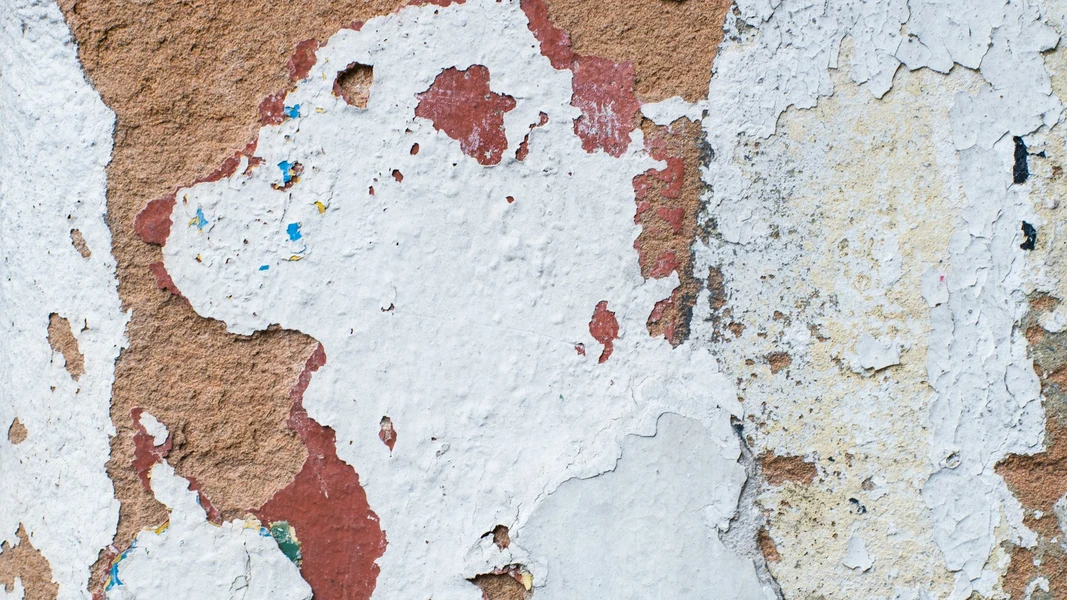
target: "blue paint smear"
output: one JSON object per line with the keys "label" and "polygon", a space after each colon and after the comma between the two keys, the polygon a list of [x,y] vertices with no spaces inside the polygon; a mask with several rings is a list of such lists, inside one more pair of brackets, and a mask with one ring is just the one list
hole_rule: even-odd
{"label": "blue paint smear", "polygon": [[300,116],[300,103],[291,107],[284,107],[284,113],[289,117],[294,119]]}
{"label": "blue paint smear", "polygon": [[196,223],[197,228],[202,230],[208,223],[205,217],[201,207],[198,207],[196,213]]}
{"label": "blue paint smear", "polygon": [[269,265],[263,265],[259,267],[259,271],[265,271],[269,269]]}
{"label": "blue paint smear", "polygon": [[287,227],[287,233],[289,237],[290,241],[296,241],[301,239],[302,235],[300,232],[300,223],[290,223]]}
{"label": "blue paint smear", "polygon": [[289,183],[292,178],[291,168],[292,164],[287,161],[283,161],[277,164],[282,173],[283,183]]}
{"label": "blue paint smear", "polygon": [[118,559],[113,562],[110,568],[108,581],[105,587],[105,591],[107,591],[118,585],[124,585],[122,581],[119,579],[118,572],[118,565],[122,560],[126,558],[129,553],[133,548],[135,544],[131,543],[131,547],[120,555]]}

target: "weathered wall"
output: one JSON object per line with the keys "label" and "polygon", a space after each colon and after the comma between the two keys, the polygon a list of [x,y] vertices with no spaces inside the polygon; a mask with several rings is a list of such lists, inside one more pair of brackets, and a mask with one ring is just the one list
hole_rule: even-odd
{"label": "weathered wall", "polygon": [[0,473],[0,597],[9,598],[625,598],[1067,598],[1067,249],[1062,211],[1066,62],[1058,42],[1067,25],[1067,4],[1058,1],[758,0],[539,0],[220,2],[0,0],[0,163],[1,323]]}

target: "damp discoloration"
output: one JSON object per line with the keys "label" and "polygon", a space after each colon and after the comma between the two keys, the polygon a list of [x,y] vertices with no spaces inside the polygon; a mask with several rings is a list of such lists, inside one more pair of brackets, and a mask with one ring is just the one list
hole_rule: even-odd
{"label": "damp discoloration", "polygon": [[[925,359],[929,308],[918,292],[922,273],[943,258],[952,231],[935,224],[956,218],[952,179],[944,180],[942,165],[952,165],[952,150],[911,140],[949,137],[937,124],[937,115],[946,120],[956,91],[973,87],[974,81],[962,73],[950,78],[919,71],[899,77],[893,93],[880,103],[870,101],[840,73],[834,73],[835,93],[811,110],[785,112],[779,123],[780,134],[770,139],[750,139],[736,153],[750,187],[748,210],[766,220],[766,231],[755,243],[731,245],[697,258],[708,268],[707,301],[698,303],[693,322],[698,336],[725,330],[725,341],[716,350],[730,364],[752,423],[744,432],[755,453],[793,458],[784,464],[803,465],[802,486],[784,479],[760,492],[757,500],[767,516],[766,529],[780,559],[768,564],[786,598],[829,593],[817,580],[833,581],[853,529],[861,531],[869,553],[882,562],[856,582],[850,594],[877,595],[888,586],[922,586],[929,591],[951,589],[951,577],[940,564],[922,558],[939,552],[933,541],[925,503],[911,482],[927,477],[927,394]],[[863,331],[859,323],[874,323],[885,338],[901,337],[910,341],[895,372],[865,379],[850,370],[850,355]],[[724,214],[715,212],[708,243],[714,248],[723,228]],[[904,206],[891,198],[912,198],[905,206],[921,206],[923,218],[912,220]],[[885,534],[890,523],[909,532],[907,540]],[[874,416],[875,406],[894,415],[890,421]],[[848,499],[855,498],[868,509],[860,516]],[[877,163],[887,176],[880,176],[863,166]],[[793,531],[814,532],[802,540]]]}

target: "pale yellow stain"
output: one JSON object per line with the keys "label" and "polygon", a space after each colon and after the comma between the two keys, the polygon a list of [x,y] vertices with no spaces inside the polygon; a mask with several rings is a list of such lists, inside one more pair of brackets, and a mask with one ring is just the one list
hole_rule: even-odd
{"label": "pale yellow stain", "polygon": [[[933,393],[925,378],[930,309],[920,293],[920,277],[930,267],[947,268],[949,239],[961,215],[962,199],[950,137],[949,112],[959,91],[974,91],[981,82],[974,73],[958,68],[948,76],[926,71],[910,73],[902,68],[889,95],[878,101],[841,71],[832,71],[836,93],[811,110],[790,110],[780,118],[777,137],[761,142],[760,153],[775,154],[783,169],[796,168],[795,183],[782,207],[799,226],[790,235],[804,250],[802,264],[782,266],[775,279],[766,281],[757,306],[743,309],[751,316],[732,369],[741,379],[746,408],[767,407],[757,428],[745,428],[757,455],[767,452],[814,457],[821,473],[811,485],[788,483],[759,495],[782,561],[769,565],[787,598],[839,598],[894,597],[899,589],[923,587],[929,594],[946,597],[954,582],[932,537],[932,523],[919,491],[929,474],[929,403]],[[767,318],[774,311],[810,317],[816,312],[797,309],[821,301],[829,307],[813,324],[828,341],[812,338],[807,352],[797,352],[787,372],[772,375],[766,365],[747,365],[744,361],[782,349],[777,341],[787,332],[786,321]],[[848,361],[861,334],[902,341],[901,364],[867,376],[852,372]],[[876,566],[863,574],[851,571],[840,565],[853,531],[860,531]],[[900,278],[886,286],[876,247],[886,235],[896,236]],[[755,183],[764,175],[749,167],[744,172]],[[855,498],[867,511],[860,515],[848,498]],[[882,484],[872,491],[862,488],[876,479]]]}

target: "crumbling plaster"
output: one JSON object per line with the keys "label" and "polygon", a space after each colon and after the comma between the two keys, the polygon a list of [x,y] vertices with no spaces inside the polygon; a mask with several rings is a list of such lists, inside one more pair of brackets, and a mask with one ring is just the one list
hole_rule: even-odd
{"label": "crumbling plaster", "polygon": [[[122,200],[123,219],[105,219],[104,181],[114,118],[82,76],[62,16],[55,5],[11,0],[3,9],[0,100],[17,118],[0,142],[15,177],[2,181],[6,281],[8,388],[23,390],[1,412],[0,458],[16,475],[0,516],[6,543],[30,542],[50,566],[60,597],[153,598],[184,584],[201,597],[476,597],[491,590],[475,578],[506,575],[519,584],[492,588],[542,596],[801,598],[1039,598],[1063,589],[1062,511],[1058,437],[1065,261],[1061,242],[1063,5],[1028,2],[737,0],[725,14],[693,1],[711,37],[664,35],[647,24],[670,10],[643,8],[616,29],[598,6],[582,30],[571,3],[474,0],[378,8],[296,48],[287,90],[261,90],[263,126],[219,156],[215,173],[187,171]],[[236,473],[206,443],[195,385],[185,402],[136,397],[132,364],[169,372],[168,343],[143,325],[189,322],[237,365],[196,381],[236,381],[245,407],[270,402],[269,418],[240,426],[223,410],[214,426],[237,438],[247,466]],[[663,177],[669,198],[674,167],[656,137],[683,144],[702,162],[699,214],[669,204],[656,212],[691,239],[679,265],[676,239],[646,236],[658,222],[641,219],[642,178]],[[339,562],[320,564],[328,539],[304,524],[340,515],[361,545]],[[646,46],[661,38],[672,44],[706,44],[683,69]],[[353,65],[371,66],[356,103],[333,82]],[[318,477],[328,503],[295,513],[306,477]],[[73,2],[66,15],[95,50],[108,44]],[[115,371],[132,307],[135,356]],[[266,470],[259,431],[288,449]],[[89,59],[105,99],[117,96],[98,57]],[[263,395],[242,391],[260,369],[272,373]],[[198,559],[208,575],[195,582],[179,575]],[[248,360],[246,341],[277,349]],[[703,139],[694,139],[678,118],[701,123]],[[8,592],[32,598],[25,580]],[[77,527],[76,544],[57,541]]]}

